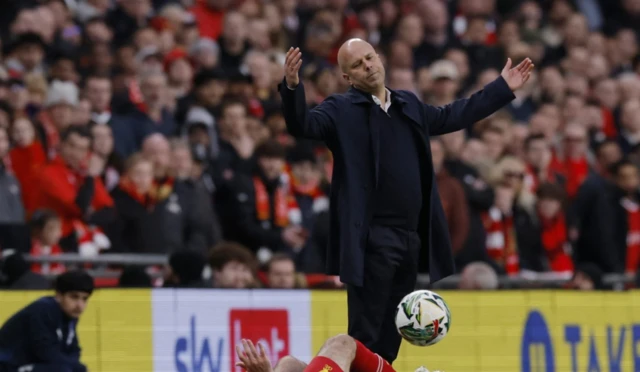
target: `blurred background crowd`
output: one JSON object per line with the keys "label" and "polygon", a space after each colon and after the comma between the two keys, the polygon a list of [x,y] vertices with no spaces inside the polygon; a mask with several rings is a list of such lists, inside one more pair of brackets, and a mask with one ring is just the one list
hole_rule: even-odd
{"label": "blurred background crowd", "polygon": [[532,79],[509,106],[480,123],[469,123],[469,130],[431,139],[436,177],[448,222],[462,288],[496,288],[498,275],[521,277],[533,272],[553,274],[569,280],[564,286],[586,289],[603,288],[603,273],[636,274],[640,259],[640,65],[638,54],[640,0],[16,0],[3,0],[0,15],[0,239],[4,284],[12,289],[37,285],[42,275],[53,275],[65,270],[65,262],[33,263],[25,259],[74,253],[87,259],[108,253],[168,255],[171,270],[152,280],[155,267],[131,269],[119,264],[108,268],[122,271],[121,286],[177,285],[231,288],[270,287],[340,286],[338,279],[322,276],[329,226],[328,207],[333,156],[321,144],[296,140],[287,134],[277,91],[286,49],[298,45],[303,51],[302,77],[309,107],[349,88],[336,65],[337,48],[348,38],[359,37],[374,45],[385,62],[389,89],[411,90],[427,104],[443,105],[472,94],[497,77],[508,56],[516,63],[529,56],[537,66]]}

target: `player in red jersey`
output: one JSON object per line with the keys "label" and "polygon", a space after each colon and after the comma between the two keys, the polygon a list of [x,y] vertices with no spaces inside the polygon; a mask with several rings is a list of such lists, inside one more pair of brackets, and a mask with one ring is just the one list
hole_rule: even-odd
{"label": "player in red jersey", "polygon": [[[316,356],[307,364],[291,356],[284,356],[273,369],[263,347],[260,343],[257,349],[250,340],[242,340],[243,347],[237,346],[236,351],[240,361],[236,365],[243,368],[248,372],[395,372],[394,368],[385,360],[377,354],[372,352],[361,343],[348,335],[343,334],[329,338],[324,344]],[[420,367],[414,372],[429,372],[426,368]]]}

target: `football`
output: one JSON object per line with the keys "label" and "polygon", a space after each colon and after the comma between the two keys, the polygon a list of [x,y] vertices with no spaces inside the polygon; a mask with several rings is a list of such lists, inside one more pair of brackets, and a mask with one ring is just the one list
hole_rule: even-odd
{"label": "football", "polygon": [[442,297],[436,293],[428,290],[419,290],[411,293],[404,297],[396,309],[395,321],[399,334],[410,343],[417,346],[428,346],[433,345],[441,341],[448,333],[450,329],[451,319],[450,311],[446,303]]}

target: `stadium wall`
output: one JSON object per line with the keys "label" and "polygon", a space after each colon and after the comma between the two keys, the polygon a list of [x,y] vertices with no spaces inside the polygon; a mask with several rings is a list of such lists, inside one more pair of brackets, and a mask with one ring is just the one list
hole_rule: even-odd
{"label": "stadium wall", "polygon": [[[97,290],[80,323],[79,332],[84,361],[92,372],[154,371],[159,372],[238,372],[232,350],[241,338],[260,340],[267,346],[267,351],[273,361],[289,353],[307,362],[329,336],[345,332],[347,323],[346,294],[340,291],[208,290],[187,290],[156,289],[152,290]],[[640,306],[640,292],[613,293],[550,291],[456,292],[441,292],[452,311],[452,332],[444,341],[432,347],[420,348],[403,343],[399,358],[394,365],[399,372],[412,372],[419,364],[449,372],[489,372],[640,371],[640,313],[634,310]],[[2,322],[16,311],[45,292],[0,292],[0,318]]]}

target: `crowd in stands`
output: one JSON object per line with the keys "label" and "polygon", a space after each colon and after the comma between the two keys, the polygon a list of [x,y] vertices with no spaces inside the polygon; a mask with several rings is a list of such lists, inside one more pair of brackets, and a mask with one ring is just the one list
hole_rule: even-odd
{"label": "crowd in stands", "polygon": [[[292,45],[303,50],[302,78],[309,107],[349,88],[336,65],[337,49],[348,38],[359,37],[373,44],[385,62],[389,88],[413,91],[425,103],[441,106],[470,95],[497,77],[508,57],[516,64],[528,56],[537,66],[530,81],[503,110],[461,132],[431,138],[435,174],[449,227],[457,267],[484,277],[482,266],[499,275],[517,275],[525,271],[554,272],[572,277],[576,271],[597,279],[604,273],[636,274],[640,260],[640,61],[638,54],[640,0],[8,0],[1,2],[0,23],[0,250],[43,256],[70,252],[89,257],[105,253],[153,253],[170,255],[170,268],[163,285],[244,288],[264,285],[274,287],[341,286],[335,279],[307,274],[322,273],[330,223],[328,211],[333,156],[322,144],[295,139],[287,133],[276,88],[283,78],[284,53]],[[121,285],[155,285],[144,271],[125,269]],[[55,274],[66,270],[61,263],[31,265],[29,273]],[[206,283],[196,273],[211,270]]]}

